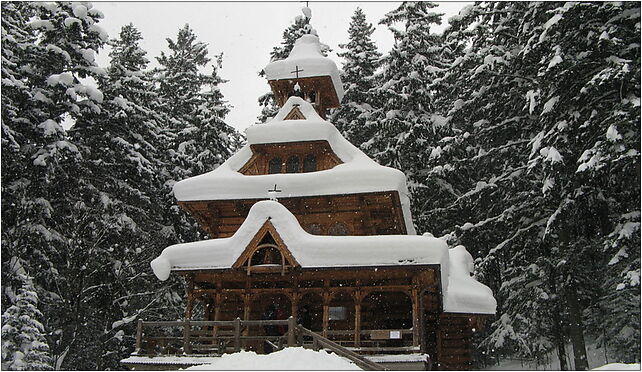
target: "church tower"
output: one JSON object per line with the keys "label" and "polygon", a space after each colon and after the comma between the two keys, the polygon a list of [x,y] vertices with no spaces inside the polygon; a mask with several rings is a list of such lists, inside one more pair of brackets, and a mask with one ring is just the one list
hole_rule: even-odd
{"label": "church tower", "polygon": [[[312,34],[303,36],[297,40],[290,54],[286,59],[273,62],[264,68],[269,83],[279,105],[283,106],[290,96],[295,96],[302,98],[311,104],[320,116],[325,119],[327,109],[339,107],[344,93],[338,70],[335,63],[322,55],[318,37]],[[300,118],[294,112],[292,117]]]}

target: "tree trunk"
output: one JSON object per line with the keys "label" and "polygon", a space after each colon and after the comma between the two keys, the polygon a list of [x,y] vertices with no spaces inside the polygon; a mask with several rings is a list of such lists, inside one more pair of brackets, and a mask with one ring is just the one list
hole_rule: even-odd
{"label": "tree trunk", "polygon": [[563,336],[561,330],[561,324],[559,315],[560,313],[559,305],[556,305],[553,314],[553,325],[554,339],[557,347],[559,360],[560,364],[560,370],[568,370],[568,367],[566,363],[566,353],[564,341]]}
{"label": "tree trunk", "polygon": [[569,330],[571,342],[573,346],[574,362],[574,370],[588,370],[588,365],[585,342],[583,335],[583,327],[581,311],[577,297],[577,293],[574,282],[572,280],[566,291],[569,314]]}

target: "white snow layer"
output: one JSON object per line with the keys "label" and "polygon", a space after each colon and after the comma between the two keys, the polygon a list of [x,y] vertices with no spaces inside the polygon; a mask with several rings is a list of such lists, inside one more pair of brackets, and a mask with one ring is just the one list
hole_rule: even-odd
{"label": "white snow layer", "polygon": [[266,355],[259,355],[254,352],[243,351],[231,354],[225,354],[218,358],[212,364],[191,367],[186,370],[362,370],[357,366],[348,360],[336,355],[323,350],[317,351],[297,347],[295,348],[288,348]]}
{"label": "white snow layer", "polygon": [[636,371],[640,371],[641,367],[642,366],[638,363],[631,364],[617,363],[612,363],[599,367],[591,369],[593,370],[623,370]]}
{"label": "white snow layer", "polygon": [[[413,226],[405,175],[401,171],[378,164],[344,138],[334,126],[320,117],[310,103],[298,97],[291,97],[271,121],[265,124],[251,126],[246,130],[247,144],[234,155],[213,171],[180,181],[174,185],[174,195],[179,201],[203,200],[263,199],[267,197],[267,191],[277,185],[282,191],[279,197],[295,197],[389,191],[398,191],[406,227],[409,234],[416,234]],[[286,173],[246,176],[237,171],[252,157],[251,145],[258,144],[308,141],[325,140],[343,163],[328,170],[304,173]],[[307,120],[282,120],[296,104]]]}
{"label": "white snow layer", "polygon": [[474,269],[474,262],[472,257],[468,251],[460,245],[449,250],[449,274],[447,291],[444,291],[444,301],[443,308],[444,312],[457,313],[495,314],[496,310],[496,302],[490,289],[470,276]]}
{"label": "white snow layer", "polygon": [[326,76],[330,76],[339,100],[342,100],[344,93],[343,87],[339,75],[339,71],[335,63],[321,53],[321,46],[318,36],[307,34],[296,40],[292,50],[286,59],[272,62],[264,68],[265,73],[268,80],[274,80],[295,79],[295,74],[291,71],[300,70],[298,77]]}
{"label": "white snow layer", "polygon": [[438,264],[441,268],[441,278],[445,312],[488,314],[494,314],[496,304],[490,289],[469,276],[472,265],[472,258],[462,245],[449,250],[445,241],[431,236],[403,235],[357,236],[326,236],[312,235],[303,230],[294,216],[281,203],[266,200],[257,202],[250,210],[247,218],[232,237],[200,241],[173,245],[164,249],[160,256],[150,262],[154,273],[161,280],[166,280],[173,270],[227,269],[232,266],[264,223],[269,220],[296,261],[304,268],[329,267],[380,266]]}

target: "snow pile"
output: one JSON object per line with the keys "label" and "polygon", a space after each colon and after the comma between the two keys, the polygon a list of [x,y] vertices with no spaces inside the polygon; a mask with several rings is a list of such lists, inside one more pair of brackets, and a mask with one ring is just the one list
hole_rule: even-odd
{"label": "snow pile", "polygon": [[298,264],[304,268],[327,267],[380,266],[434,264],[441,265],[442,282],[447,284],[448,274],[448,251],[446,243],[440,239],[429,236],[404,235],[356,236],[326,236],[312,235],[303,230],[293,214],[278,202],[266,200],[257,202],[250,210],[247,218],[232,237],[200,241],[173,245],[164,249],[160,256],[151,262],[152,269],[159,280],[166,280],[172,270],[227,269],[231,267],[242,253],[265,222],[269,220]]}
{"label": "snow pile", "polygon": [[273,62],[267,65],[264,69],[268,80],[275,80],[292,79],[295,77],[291,71],[300,70],[299,75],[300,78],[316,76],[330,76],[339,100],[342,100],[344,93],[338,70],[335,63],[321,53],[321,45],[317,36],[308,34],[296,40],[292,50],[286,59]]}
{"label": "snow pile", "polygon": [[231,354],[224,354],[212,364],[191,367],[186,370],[362,370],[351,362],[335,354],[331,354],[325,351],[314,351],[298,347],[296,348],[286,348],[280,351],[265,355],[259,355],[254,352],[243,351]]}
{"label": "snow pile", "polygon": [[478,282],[470,276],[474,269],[474,262],[472,257],[464,246],[460,245],[449,250],[449,275],[447,288],[444,288],[444,302],[443,306],[444,312],[461,313],[490,314],[495,314],[497,305],[490,288]]}
{"label": "snow pile", "polygon": [[[390,191],[398,191],[407,232],[414,235],[415,231],[413,226],[405,175],[401,171],[379,165],[345,139],[333,125],[320,117],[310,103],[298,97],[290,97],[273,120],[266,124],[250,126],[246,131],[247,143],[243,148],[216,169],[210,172],[178,182],[174,186],[174,194],[179,201],[206,200],[262,199],[267,198],[267,191],[277,185],[282,190],[281,197],[296,197]],[[264,175],[246,176],[238,172],[252,156],[251,145],[258,144],[308,141],[325,140],[343,163],[329,170],[305,173],[284,173]],[[296,104],[307,120],[282,120]]]}
{"label": "snow pile", "polygon": [[621,370],[636,371],[640,371],[642,366],[638,363],[631,364],[617,363],[609,363],[611,364],[607,364],[600,367],[594,368],[591,370]]}

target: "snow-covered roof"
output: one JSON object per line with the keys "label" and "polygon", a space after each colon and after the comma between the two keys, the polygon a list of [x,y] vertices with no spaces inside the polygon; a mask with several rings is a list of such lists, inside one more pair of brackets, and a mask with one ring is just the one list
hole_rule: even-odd
{"label": "snow-covered roof", "polygon": [[307,34],[296,40],[292,50],[286,59],[272,62],[264,68],[268,80],[275,80],[292,79],[295,77],[292,71],[300,70],[298,76],[302,78],[316,76],[330,76],[340,103],[343,97],[344,92],[337,67],[333,61],[322,54],[319,39],[316,35]]}
{"label": "snow-covered roof", "polygon": [[440,265],[442,288],[445,312],[495,314],[495,301],[489,288],[469,277],[468,269],[472,259],[463,246],[449,250],[444,240],[425,235],[333,236],[312,235],[303,230],[294,215],[278,202],[266,200],[255,203],[250,210],[247,218],[232,237],[172,245],[163,250],[160,256],[150,262],[154,273],[161,280],[166,280],[172,270],[229,269],[241,255],[265,222],[269,220],[296,261],[304,268],[369,266]]}
{"label": "snow-covered roof", "polygon": [[[282,191],[279,197],[295,197],[389,191],[398,191],[406,229],[409,234],[415,234],[410,209],[410,203],[405,175],[401,171],[378,164],[344,138],[334,126],[320,117],[310,103],[298,97],[291,97],[269,123],[250,126],[246,131],[247,143],[243,148],[216,169],[210,172],[180,181],[174,185],[174,194],[179,201],[210,200],[257,199],[267,198],[267,191],[277,185]],[[238,172],[252,156],[251,145],[259,144],[308,141],[325,140],[343,163],[327,170],[305,173],[285,173],[247,176]],[[282,120],[296,104],[306,120]]]}

